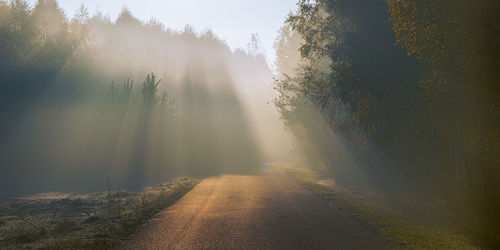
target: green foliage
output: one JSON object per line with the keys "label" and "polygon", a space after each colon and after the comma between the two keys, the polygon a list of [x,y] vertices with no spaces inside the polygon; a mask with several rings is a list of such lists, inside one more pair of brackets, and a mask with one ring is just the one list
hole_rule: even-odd
{"label": "green foliage", "polygon": [[[409,139],[405,133],[408,129],[417,134],[418,121],[415,116],[421,116],[421,103],[417,99],[420,93],[418,87],[418,79],[408,79],[408,76],[418,76],[420,67],[411,59],[405,57],[402,51],[392,46],[392,38],[389,22],[384,19],[385,6],[378,2],[365,3],[342,1],[300,1],[298,12],[290,16],[288,20],[293,29],[303,37],[304,43],[300,48],[301,55],[309,62],[304,66],[299,85],[303,92],[327,118],[330,126],[360,148],[369,149],[373,145],[384,153],[406,144]],[[361,15],[369,9],[370,15]]]}
{"label": "green foliage", "polygon": [[[25,0],[14,0],[9,3],[3,1],[0,5],[0,87],[2,87],[2,98],[5,103],[14,98],[21,103],[29,100],[35,95],[39,94],[40,89],[44,89],[54,84],[54,76],[73,78],[75,82],[79,79],[76,74],[84,70],[86,66],[90,63],[94,48],[88,45],[89,30],[88,23],[88,16],[83,8],[70,24],[55,0],[39,0],[32,9]],[[61,92],[65,92],[64,87],[60,86]]]}
{"label": "green foliage", "polygon": [[299,116],[301,108],[308,106],[296,101],[303,95],[326,117],[330,127],[368,155],[373,148],[384,164],[367,168],[367,172],[385,182],[388,176],[402,176],[412,189],[421,193],[438,197],[455,197],[472,225],[478,217],[482,217],[482,235],[485,245],[497,244],[499,233],[495,226],[500,220],[497,212],[500,207],[500,164],[499,160],[500,138],[498,127],[500,116],[498,101],[500,96],[498,62],[499,54],[498,46],[492,45],[500,43],[498,28],[498,14],[500,6],[496,1],[485,1],[388,0],[387,2],[362,0],[322,0],[314,1],[302,0],[296,13],[289,15],[288,22],[304,41],[299,50],[304,62],[296,75],[282,78],[276,85],[281,94],[276,102],[287,124],[307,123],[308,118]]}

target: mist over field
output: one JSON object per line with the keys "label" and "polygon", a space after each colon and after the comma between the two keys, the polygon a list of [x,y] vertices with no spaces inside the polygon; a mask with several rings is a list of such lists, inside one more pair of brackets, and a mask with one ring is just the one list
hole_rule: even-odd
{"label": "mist over field", "polygon": [[[337,236],[350,247],[377,241],[380,246],[416,249],[496,249],[500,244],[500,154],[499,21],[500,3],[490,0],[467,1],[407,0],[335,0],[225,1],[146,1],[139,3],[128,0],[131,9],[108,2],[102,4],[112,10],[99,9],[97,1],[89,0],[91,11],[83,5],[75,11],[75,2],[50,0],[0,0],[0,234],[0,247],[37,248],[34,244],[62,235],[60,227],[93,232],[96,220],[116,227],[105,241],[94,235],[89,246],[113,247],[128,237],[147,220],[186,195],[186,199],[163,221],[174,220],[181,225],[186,222],[174,217],[185,212],[197,214],[197,232],[175,232],[192,235],[174,246],[193,246],[207,239],[208,245],[226,249],[240,245],[232,239],[258,239],[254,246],[294,246],[298,237],[278,235],[290,230],[307,238],[304,248],[335,244]],[[80,214],[73,222],[55,220],[59,207],[67,207],[68,217]],[[345,217],[340,210],[361,221],[360,225],[347,221],[348,229],[332,222]],[[218,235],[220,228],[231,228],[227,242],[202,230]],[[190,19],[198,25],[186,24],[179,30],[179,23]],[[165,247],[165,238],[152,242]],[[366,223],[379,234],[362,228]],[[352,233],[365,240],[352,241]],[[16,206],[27,209],[19,215]],[[150,242],[139,237],[132,242]],[[143,19],[155,13],[162,16]]]}
{"label": "mist over field", "polygon": [[32,10],[27,7],[14,6],[12,10],[5,7],[3,18],[15,18],[13,11],[18,8],[34,19],[40,17],[42,21],[27,22],[22,24],[42,31],[18,34],[19,44],[4,44],[16,47],[8,50],[2,61],[2,158],[2,195],[48,191],[104,190],[108,179],[115,188],[139,188],[146,184],[158,183],[169,177],[187,175],[203,176],[221,173],[250,173],[259,169],[262,162],[287,153],[291,149],[286,144],[287,136],[272,103],[273,97],[272,74],[260,47],[258,34],[253,35],[247,50],[239,49],[233,51],[209,30],[199,32],[189,25],[182,31],[172,31],[153,19],[146,23],[137,19],[125,8],[114,22],[101,14],[91,16],[83,6],[73,19],[67,20],[55,2],[40,4]]}

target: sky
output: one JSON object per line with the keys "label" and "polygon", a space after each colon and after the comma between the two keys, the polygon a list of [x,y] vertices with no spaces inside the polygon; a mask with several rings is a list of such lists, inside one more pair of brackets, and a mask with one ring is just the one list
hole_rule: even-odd
{"label": "sky", "polygon": [[[103,14],[108,14],[111,20],[115,20],[123,7],[127,7],[132,12],[136,18],[146,22],[153,17],[157,19],[167,27],[176,30],[183,30],[187,24],[194,26],[196,31],[202,31],[209,28],[221,39],[225,41],[233,50],[237,48],[247,48],[252,33],[258,33],[269,63],[273,64],[275,55],[273,44],[279,29],[283,24],[289,12],[296,9],[297,0],[104,0],[58,0],[60,6],[64,9],[67,16],[72,17],[77,9],[84,4],[92,15],[100,10]],[[29,1],[34,4],[36,0]]]}

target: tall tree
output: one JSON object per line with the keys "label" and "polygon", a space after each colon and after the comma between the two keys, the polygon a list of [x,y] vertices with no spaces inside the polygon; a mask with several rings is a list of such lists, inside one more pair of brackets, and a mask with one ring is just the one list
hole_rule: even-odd
{"label": "tall tree", "polygon": [[441,136],[451,141],[452,153],[450,157],[454,167],[454,176],[457,187],[461,187],[468,196],[479,198],[477,202],[483,213],[488,226],[486,232],[495,232],[487,235],[500,235],[493,221],[500,221],[497,211],[500,207],[500,158],[500,131],[498,127],[500,120],[500,73],[498,69],[500,65],[500,50],[496,44],[500,44],[500,30],[499,21],[500,3],[496,1],[481,0],[477,1],[444,1],[428,0],[424,1],[404,0],[388,1],[394,31],[398,44],[405,48],[409,55],[415,55],[431,68],[431,73],[423,79],[421,85],[425,96],[428,110],[433,117],[433,125]]}

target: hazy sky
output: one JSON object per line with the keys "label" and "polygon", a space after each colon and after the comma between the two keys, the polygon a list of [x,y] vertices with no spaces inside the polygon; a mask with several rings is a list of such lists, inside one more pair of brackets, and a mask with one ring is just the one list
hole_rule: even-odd
{"label": "hazy sky", "polygon": [[[188,24],[195,26],[197,31],[202,31],[207,28],[211,28],[221,39],[225,40],[232,49],[239,48],[246,48],[252,33],[259,33],[262,44],[267,53],[268,61],[273,60],[274,56],[273,43],[278,30],[291,10],[295,10],[297,0],[57,0],[70,18],[76,11],[83,3],[92,15],[98,10],[105,14],[109,14],[112,20],[116,19],[122,8],[126,6],[136,17],[143,21],[148,21],[151,17],[155,17],[163,23],[166,27],[181,30]],[[32,4],[37,0],[31,0]]]}

